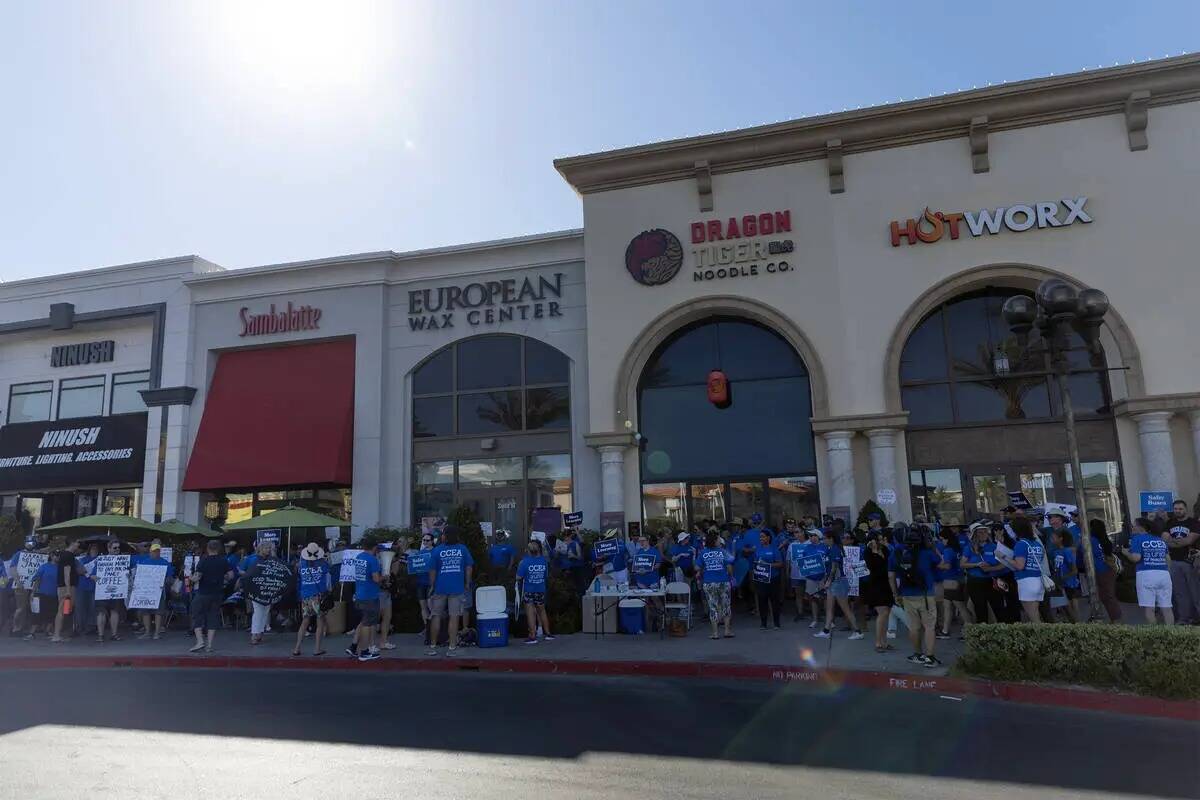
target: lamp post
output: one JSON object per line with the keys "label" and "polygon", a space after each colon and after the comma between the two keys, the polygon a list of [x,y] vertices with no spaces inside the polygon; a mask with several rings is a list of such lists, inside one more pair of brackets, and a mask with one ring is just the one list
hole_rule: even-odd
{"label": "lamp post", "polygon": [[1075,331],[1085,341],[1093,366],[1101,366],[1102,353],[1099,344],[1099,329],[1109,308],[1108,298],[1101,290],[1089,288],[1078,291],[1064,280],[1054,278],[1043,281],[1037,288],[1034,299],[1024,295],[1011,296],[1004,304],[1002,314],[1024,350],[1029,350],[1028,334],[1035,325],[1042,335],[1041,351],[1050,361],[1051,370],[1055,375],[1063,408],[1068,449],[1080,516],[1081,545],[1088,576],[1091,617],[1098,615],[1098,595],[1095,566],[1087,518],[1086,497],[1079,454],[1074,413],[1068,378],[1070,371],[1068,356],[1071,332]]}

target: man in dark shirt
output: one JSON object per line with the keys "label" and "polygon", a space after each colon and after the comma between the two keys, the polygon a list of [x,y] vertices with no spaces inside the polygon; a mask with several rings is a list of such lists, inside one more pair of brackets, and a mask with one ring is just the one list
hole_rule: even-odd
{"label": "man in dark shirt", "polygon": [[1164,525],[1167,535],[1169,561],[1168,566],[1172,584],[1175,618],[1181,625],[1200,621],[1200,571],[1194,566],[1190,557],[1200,538],[1200,521],[1189,517],[1187,504],[1182,500],[1176,500],[1173,505],[1173,512]]}
{"label": "man in dark shirt", "polygon": [[78,580],[78,568],[76,556],[79,550],[79,543],[75,541],[70,543],[67,548],[59,552],[56,558],[57,572],[57,612],[55,617],[53,641],[62,642],[62,631],[65,618],[70,612],[74,602],[74,590]]}
{"label": "man in dark shirt", "polygon": [[226,582],[233,579],[233,571],[227,559],[221,555],[221,543],[216,540],[210,540],[206,547],[206,555],[199,560],[193,571],[194,592],[190,611],[193,629],[196,641],[189,652],[212,652],[215,631],[219,624],[220,607]]}

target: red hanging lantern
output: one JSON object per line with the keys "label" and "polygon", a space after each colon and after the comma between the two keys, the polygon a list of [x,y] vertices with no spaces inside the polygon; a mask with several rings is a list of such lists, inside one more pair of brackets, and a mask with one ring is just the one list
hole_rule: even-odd
{"label": "red hanging lantern", "polygon": [[707,393],[708,399],[713,405],[723,408],[727,406],[729,402],[729,383],[726,374],[720,370],[713,370],[708,374],[707,383]]}

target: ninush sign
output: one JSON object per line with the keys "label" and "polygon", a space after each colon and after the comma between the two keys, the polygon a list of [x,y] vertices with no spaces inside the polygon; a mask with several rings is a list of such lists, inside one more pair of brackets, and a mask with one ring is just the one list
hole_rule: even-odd
{"label": "ninush sign", "polygon": [[1076,223],[1090,224],[1094,219],[1084,210],[1088,197],[1074,197],[1059,201],[1027,203],[970,212],[933,212],[927,207],[918,218],[903,221],[893,220],[889,226],[890,240],[892,247],[899,247],[903,239],[908,245],[937,242],[947,237],[956,241],[964,231],[972,237],[998,234],[1003,230],[1017,233],[1035,229],[1068,227]]}

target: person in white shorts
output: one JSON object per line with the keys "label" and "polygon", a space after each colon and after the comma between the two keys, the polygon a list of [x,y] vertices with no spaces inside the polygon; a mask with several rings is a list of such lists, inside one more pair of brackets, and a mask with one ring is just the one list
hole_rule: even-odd
{"label": "person in white shorts", "polygon": [[1018,596],[1029,622],[1039,622],[1041,619],[1039,607],[1044,598],[1045,590],[1042,579],[1042,565],[1045,555],[1043,546],[1037,538],[1031,523],[1026,517],[1014,517],[1011,526],[1018,539],[1013,548],[1013,563],[1017,582]]}
{"label": "person in white shorts", "polygon": [[1174,625],[1174,618],[1172,604],[1172,581],[1168,566],[1168,545],[1158,521],[1140,517],[1134,524],[1134,530],[1129,546],[1121,548],[1124,555],[1136,565],[1136,588],[1139,606],[1143,608],[1148,624],[1157,623],[1155,609],[1161,613],[1163,625]]}

